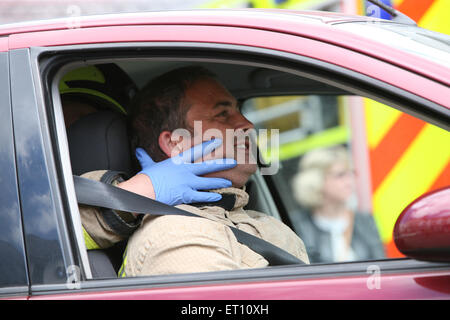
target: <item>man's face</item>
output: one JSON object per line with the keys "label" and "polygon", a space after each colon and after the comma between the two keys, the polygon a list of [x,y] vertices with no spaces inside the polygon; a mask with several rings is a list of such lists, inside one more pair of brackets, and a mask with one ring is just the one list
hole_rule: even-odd
{"label": "man's face", "polygon": [[183,151],[202,141],[206,141],[212,138],[222,138],[223,144],[215,152],[210,155],[204,157],[203,160],[225,158],[232,158],[237,160],[238,164],[232,169],[208,174],[209,177],[220,177],[229,179],[235,187],[242,187],[257,168],[256,162],[250,153],[249,146],[249,139],[245,137],[246,130],[253,129],[253,124],[244,117],[240,112],[238,108],[236,99],[217,80],[206,78],[197,81],[188,88],[185,95],[185,103],[190,106],[189,110],[186,115],[186,121],[188,126],[194,129],[194,136],[189,143],[183,144]]}

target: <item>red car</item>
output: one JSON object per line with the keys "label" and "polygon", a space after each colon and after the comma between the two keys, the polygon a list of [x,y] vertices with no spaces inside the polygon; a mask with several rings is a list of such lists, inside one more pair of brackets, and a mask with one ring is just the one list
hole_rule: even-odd
{"label": "red car", "polygon": [[[72,174],[76,165],[71,159],[58,90],[59,79],[68,71],[81,66],[109,63],[117,64],[139,88],[150,78],[174,67],[196,63],[212,69],[243,105],[243,110],[258,128],[273,128],[270,123],[281,114],[286,116],[274,125],[281,128],[281,144],[295,142],[338,125],[340,97],[365,97],[435,126],[447,137],[450,126],[450,37],[406,24],[365,17],[323,12],[302,12],[248,9],[234,10],[156,12],[85,17],[0,26],[0,138],[1,181],[4,188],[0,195],[0,297],[16,299],[230,299],[450,299],[450,196],[448,188],[442,188],[408,207],[399,218],[393,234],[397,247],[406,257],[277,266],[258,269],[126,278],[96,274],[84,243]],[[251,180],[255,208],[277,217],[295,229],[290,218],[292,199],[286,183],[280,181],[280,175],[289,175],[298,158],[285,157],[277,174],[257,175]],[[216,306],[215,314],[271,314],[264,304],[234,306],[223,303]],[[293,96],[302,101],[302,115],[314,119],[302,126],[298,123],[291,126],[287,104]],[[175,314],[213,312],[186,305],[174,310]],[[286,97],[274,103],[259,102],[268,97]],[[262,108],[266,110],[263,118],[256,112]],[[448,161],[448,150],[442,150],[442,156]]]}

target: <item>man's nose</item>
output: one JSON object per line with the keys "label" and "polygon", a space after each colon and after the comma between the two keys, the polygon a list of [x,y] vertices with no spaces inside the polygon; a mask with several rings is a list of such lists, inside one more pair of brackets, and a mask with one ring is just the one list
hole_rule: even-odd
{"label": "man's nose", "polygon": [[246,117],[241,114],[240,114],[236,117],[235,122],[235,128],[236,130],[239,129],[246,131],[250,129],[253,129],[254,127],[253,123],[249,121]]}

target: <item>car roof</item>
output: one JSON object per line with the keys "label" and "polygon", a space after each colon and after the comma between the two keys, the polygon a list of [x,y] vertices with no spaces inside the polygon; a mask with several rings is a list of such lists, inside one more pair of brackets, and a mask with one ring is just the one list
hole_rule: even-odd
{"label": "car roof", "polygon": [[[384,25],[384,32],[395,35],[393,28],[401,26],[412,28],[413,32],[424,29],[376,18],[331,12],[313,11],[295,11],[280,9],[194,9],[180,11],[176,10],[111,14],[61,18],[57,19],[25,22],[4,25],[0,26],[0,51],[38,46],[52,46],[54,37],[40,37],[39,33],[49,31],[65,32],[71,29],[87,29],[99,27],[142,26],[162,25],[167,26],[195,26],[238,27],[277,32],[298,36],[329,43],[371,56],[416,72],[449,85],[450,81],[450,70],[447,63],[440,63],[433,59],[396,46],[398,42],[387,40],[383,37],[374,38],[360,31],[362,24],[371,25],[371,28],[378,30]],[[71,40],[76,37],[76,32],[71,32],[70,35],[64,35],[64,44],[81,44],[80,40]],[[91,43],[91,39],[83,38],[81,43]],[[450,53],[444,51],[445,60]],[[15,37],[21,40],[15,41],[10,37]]]}
{"label": "car roof", "polygon": [[[22,33],[43,31],[68,29],[75,18],[78,24],[77,27],[83,28],[107,26],[158,24],[205,24],[243,26],[250,25],[257,20],[264,20],[269,22],[275,19],[280,23],[287,22],[328,24],[347,22],[364,21],[375,21],[380,20],[375,18],[331,12],[315,11],[299,11],[276,9],[195,9],[191,10],[185,10],[151,11],[147,12],[93,15],[42,20],[29,21],[0,25],[0,36]],[[269,23],[265,25],[269,30],[274,26]]]}

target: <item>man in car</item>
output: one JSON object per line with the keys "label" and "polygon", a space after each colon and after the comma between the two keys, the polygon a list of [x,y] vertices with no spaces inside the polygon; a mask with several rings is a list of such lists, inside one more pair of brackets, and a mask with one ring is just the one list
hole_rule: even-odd
{"label": "man in car", "polygon": [[[205,218],[167,215],[161,216],[146,215],[143,219],[141,225],[130,238],[120,276],[132,276],[225,270],[264,267],[268,265],[268,260],[237,241],[229,226],[233,226],[276,245],[305,262],[309,263],[303,242],[291,229],[278,220],[263,213],[244,209],[249,200],[249,195],[245,192],[244,187],[249,178],[258,168],[246,155],[244,163],[239,161],[233,168],[204,175],[204,176],[230,180],[233,186],[210,191],[222,195],[224,200],[216,203],[190,204],[181,204],[177,207]],[[145,181],[157,181],[161,179],[155,171],[149,172],[146,167],[152,167],[155,161],[167,161],[192,147],[200,135],[202,140],[210,140],[204,135],[209,129],[226,138],[227,130],[246,132],[254,127],[239,111],[236,100],[218,80],[208,71],[199,67],[186,67],[169,72],[153,80],[138,94],[130,114],[131,142],[133,147],[137,148],[137,157],[143,169],[134,178],[139,177],[140,183],[129,182],[128,190],[137,190],[140,194],[145,188]],[[249,154],[248,145],[237,137],[238,142],[223,140],[222,150],[210,158],[236,157],[242,149],[245,154]],[[175,136],[176,129],[183,129],[194,135],[186,137]],[[201,121],[201,132],[194,132],[194,121]]]}
{"label": "man in car", "polygon": [[[222,199],[220,194],[207,192],[203,190],[230,186],[231,182],[225,179],[209,178],[200,178],[198,175],[230,168],[234,166],[234,162],[212,165],[201,163],[194,166],[188,163],[177,165],[169,161],[150,164],[146,161],[147,176],[138,175],[128,180],[122,173],[103,170],[87,173],[82,176],[113,184],[121,188],[127,189],[131,187],[132,191],[170,205],[183,203],[216,201]],[[64,75],[59,84],[65,124],[68,131],[75,122],[101,110],[113,110],[119,113],[126,113],[130,103],[129,91],[136,92],[137,88],[125,72],[117,64],[110,63],[77,68]],[[107,248],[122,240],[126,240],[139,225],[141,217],[132,213],[119,212],[103,208],[95,208],[87,206],[80,206],[84,237],[87,249]],[[204,151],[211,151],[220,145],[221,141],[219,139],[194,146],[191,151],[198,157],[202,156]],[[152,181],[147,177],[154,172],[157,173]],[[158,197],[154,194],[158,189]],[[137,189],[143,184],[143,189]]]}

